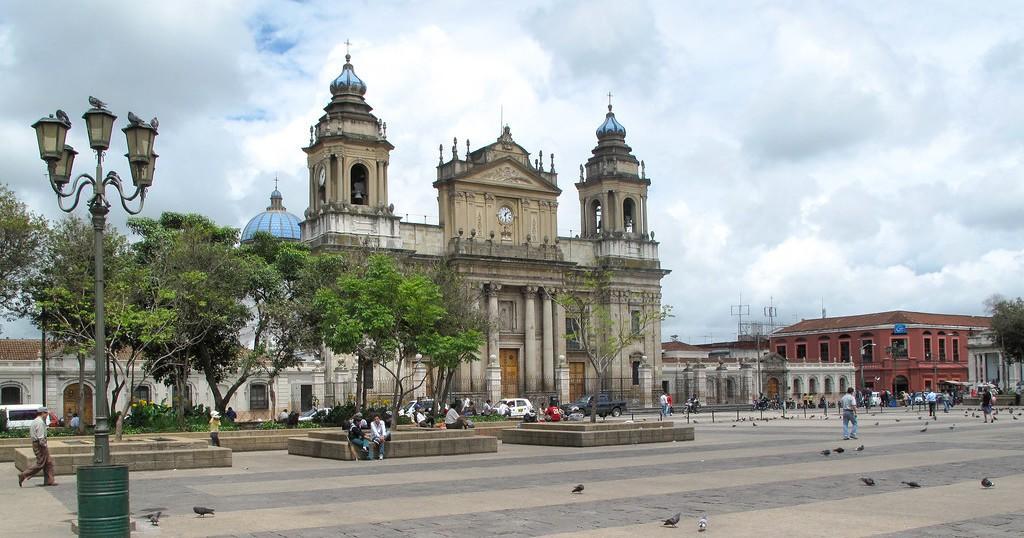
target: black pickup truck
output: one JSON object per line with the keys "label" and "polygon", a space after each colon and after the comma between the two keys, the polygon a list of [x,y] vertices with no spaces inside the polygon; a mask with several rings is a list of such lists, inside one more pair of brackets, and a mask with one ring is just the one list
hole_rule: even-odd
{"label": "black pickup truck", "polygon": [[[612,399],[608,393],[602,393],[598,395],[596,408],[598,416],[603,417],[610,415],[614,417],[619,417],[622,413],[627,411],[627,404],[625,400]],[[590,395],[584,395],[577,400],[561,406],[564,413],[569,414],[576,412],[581,412],[585,415],[590,415]]]}

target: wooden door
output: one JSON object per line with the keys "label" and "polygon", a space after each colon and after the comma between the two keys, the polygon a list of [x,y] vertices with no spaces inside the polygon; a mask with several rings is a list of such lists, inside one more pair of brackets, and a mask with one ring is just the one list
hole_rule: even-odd
{"label": "wooden door", "polygon": [[585,394],[585,378],[586,362],[569,362],[569,395],[570,401],[575,401]]}
{"label": "wooden door", "polygon": [[93,406],[94,408],[93,393],[91,387],[87,385],[84,386],[85,395],[83,411],[78,409],[79,385],[75,383],[67,386],[63,392],[63,405],[64,417],[71,417],[73,413],[78,413],[80,418],[84,424],[93,424]]}
{"label": "wooden door", "polygon": [[766,394],[770,398],[774,398],[779,396],[779,381],[776,377],[772,377],[768,379]]}
{"label": "wooden door", "polygon": [[518,380],[519,364],[519,354],[517,349],[500,349],[500,356],[501,378],[501,398],[514,398],[519,396]]}

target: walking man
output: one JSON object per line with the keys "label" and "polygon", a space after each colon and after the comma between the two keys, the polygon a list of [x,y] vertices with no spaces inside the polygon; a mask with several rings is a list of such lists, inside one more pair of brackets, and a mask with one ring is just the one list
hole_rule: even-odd
{"label": "walking man", "polygon": [[929,416],[935,417],[936,415],[937,395],[933,390],[929,390],[926,394],[925,398],[928,405],[928,410]]}
{"label": "walking man", "polygon": [[[856,399],[854,395],[854,388],[850,387],[840,401],[840,406],[842,411],[843,437],[844,440],[857,439],[857,432],[858,428],[857,417],[857,408]],[[852,429],[849,427],[852,422]]]}
{"label": "walking man", "polygon": [[49,412],[46,407],[40,407],[37,411],[37,416],[32,422],[29,429],[33,450],[36,460],[31,466],[19,475],[19,488],[23,482],[36,474],[42,469],[44,472],[44,486],[58,486],[54,479],[54,465],[53,460],[49,453],[46,434],[47,428],[45,420]]}
{"label": "walking man", "polygon": [[668,396],[667,391],[664,391],[662,395],[660,396],[659,401],[661,409],[661,417],[664,417],[668,415]]}

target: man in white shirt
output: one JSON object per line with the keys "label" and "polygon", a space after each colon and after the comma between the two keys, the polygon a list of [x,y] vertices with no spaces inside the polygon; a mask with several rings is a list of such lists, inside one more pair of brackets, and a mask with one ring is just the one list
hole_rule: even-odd
{"label": "man in white shirt", "polygon": [[384,446],[387,440],[388,434],[386,425],[381,419],[379,415],[375,415],[370,425],[371,439],[372,446],[370,458],[373,458],[374,448],[377,454],[377,459],[382,460],[384,459]]}
{"label": "man in white shirt", "polygon": [[[840,401],[840,407],[842,411],[843,435],[843,440],[857,439],[857,432],[858,428],[857,417],[857,408],[856,399],[854,395],[854,389],[850,387]],[[852,430],[849,428],[852,422]]]}
{"label": "man in white shirt", "polygon": [[659,397],[659,401],[661,408],[661,417],[664,417],[668,415],[669,409],[668,400],[668,396],[667,392],[663,392],[663,394]]}
{"label": "man in white shirt", "polygon": [[42,469],[44,472],[44,486],[56,486],[57,484],[54,479],[54,464],[48,450],[46,433],[47,429],[46,422],[49,412],[47,408],[41,406],[37,411],[37,415],[30,425],[29,429],[32,446],[36,461],[27,469],[19,475],[19,488],[23,482],[36,474]]}
{"label": "man in white shirt", "polygon": [[511,415],[511,410],[505,401],[500,401],[498,407],[497,405],[496,411],[499,416],[508,417]]}

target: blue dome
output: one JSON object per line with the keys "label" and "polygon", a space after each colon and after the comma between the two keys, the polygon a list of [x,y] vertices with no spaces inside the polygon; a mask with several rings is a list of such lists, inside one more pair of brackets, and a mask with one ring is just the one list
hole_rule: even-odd
{"label": "blue dome", "polygon": [[596,131],[597,136],[600,137],[607,134],[620,134],[625,137],[626,132],[625,128],[617,121],[609,105],[609,109],[604,122],[600,125]]}
{"label": "blue dome", "polygon": [[250,241],[257,232],[266,232],[281,240],[296,241],[301,240],[300,219],[296,216],[286,211],[282,204],[282,195],[276,188],[271,194],[271,205],[263,212],[253,217],[244,228],[241,235],[240,241],[244,243]]}
{"label": "blue dome", "polygon": [[352,93],[360,95],[365,94],[367,88],[365,83],[354,73],[354,69],[350,61],[350,55],[346,54],[346,64],[344,64],[342,73],[332,82],[330,87],[332,94],[347,93]]}

